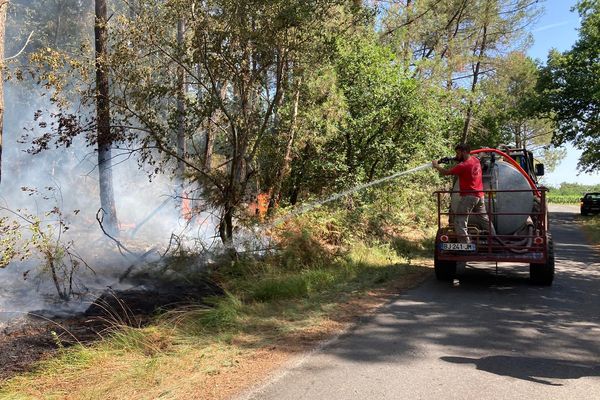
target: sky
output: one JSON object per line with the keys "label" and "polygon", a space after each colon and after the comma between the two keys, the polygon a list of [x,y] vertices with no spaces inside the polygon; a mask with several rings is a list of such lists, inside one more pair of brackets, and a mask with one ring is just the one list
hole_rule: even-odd
{"label": "sky", "polygon": [[[576,4],[577,0],[547,0],[543,2],[544,12],[531,30],[534,42],[528,51],[528,55],[545,63],[549,50],[555,48],[560,51],[569,50],[578,38],[579,17],[577,12],[571,12],[571,8]],[[592,174],[577,173],[577,164],[581,152],[570,145],[566,145],[567,155],[552,173],[547,173],[544,180],[546,184],[556,186],[563,182],[575,182],[583,184],[600,184],[600,173]]]}

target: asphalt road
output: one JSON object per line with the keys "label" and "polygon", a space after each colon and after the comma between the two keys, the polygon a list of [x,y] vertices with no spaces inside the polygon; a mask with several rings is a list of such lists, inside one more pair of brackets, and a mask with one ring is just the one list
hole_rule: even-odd
{"label": "asphalt road", "polygon": [[248,397],[252,399],[462,399],[600,399],[600,257],[586,242],[581,230],[574,222],[576,208],[554,207],[551,215],[552,231],[556,244],[557,275],[552,287],[536,287],[528,284],[528,267],[500,266],[497,276],[494,266],[466,267],[457,287],[431,280],[421,286],[405,293],[367,321],[304,360]]}

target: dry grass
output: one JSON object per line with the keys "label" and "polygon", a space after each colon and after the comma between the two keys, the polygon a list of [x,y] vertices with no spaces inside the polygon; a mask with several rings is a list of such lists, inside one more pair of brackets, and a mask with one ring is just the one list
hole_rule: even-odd
{"label": "dry grass", "polygon": [[125,328],[112,338],[91,347],[80,347],[64,350],[60,356],[41,364],[37,372],[15,378],[6,383],[0,394],[7,399],[205,399],[209,400],[226,399],[263,379],[272,371],[281,366],[293,355],[306,350],[344,329],[359,316],[371,312],[400,290],[416,285],[431,273],[429,267],[410,267],[399,277],[371,290],[332,300],[319,299],[319,307],[308,305],[306,300],[295,300],[292,307],[274,303],[273,308],[254,303],[255,313],[248,313],[240,323],[248,328],[240,331],[208,335],[189,335],[173,327],[171,319],[164,319],[152,327],[142,328]]}
{"label": "dry grass", "polygon": [[595,215],[593,216],[585,216],[587,217],[580,216],[579,219],[583,226],[587,236],[592,243],[597,246],[600,246],[600,215]]}
{"label": "dry grass", "polygon": [[328,216],[288,227],[282,240],[286,245],[283,251],[273,257],[257,261],[247,260],[221,269],[215,277],[226,291],[226,296],[213,298],[211,307],[193,305],[163,314],[147,327],[132,327],[115,320],[115,329],[107,338],[89,347],[78,346],[60,351],[59,356],[41,363],[34,372],[11,379],[0,389],[0,397],[4,399],[196,399],[218,400],[229,398],[262,380],[272,371],[281,366],[291,357],[342,331],[360,316],[370,313],[400,291],[418,284],[431,274],[431,232],[425,234],[416,230],[380,229],[379,241],[349,240],[357,229],[349,230],[337,219]]}

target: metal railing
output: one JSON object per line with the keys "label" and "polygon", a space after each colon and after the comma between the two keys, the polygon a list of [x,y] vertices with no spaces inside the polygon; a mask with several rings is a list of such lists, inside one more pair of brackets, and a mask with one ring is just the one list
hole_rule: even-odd
{"label": "metal railing", "polygon": [[[534,260],[546,260],[546,233],[548,229],[546,198],[547,189],[543,188],[526,190],[487,190],[466,192],[478,195],[483,192],[485,196],[486,213],[458,213],[451,210],[451,195],[459,195],[459,192],[450,190],[433,192],[437,195],[438,221],[438,236],[436,240],[436,254],[448,259],[465,260],[500,261],[521,261],[530,262]],[[497,193],[524,193],[526,192],[532,193],[535,199],[531,212],[494,212],[493,203]],[[531,217],[532,224],[527,233],[515,234],[497,234],[492,227],[497,216],[524,216]],[[489,226],[476,229],[469,225],[466,238],[455,231],[452,223],[454,218],[458,216],[478,216],[487,214]],[[442,250],[440,238],[445,235],[446,243],[453,243],[469,241],[475,244],[476,251],[469,252],[450,250]],[[444,221],[444,216],[448,216],[448,223]],[[447,208],[450,211],[443,211],[443,207]],[[445,202],[446,196],[450,201]]]}

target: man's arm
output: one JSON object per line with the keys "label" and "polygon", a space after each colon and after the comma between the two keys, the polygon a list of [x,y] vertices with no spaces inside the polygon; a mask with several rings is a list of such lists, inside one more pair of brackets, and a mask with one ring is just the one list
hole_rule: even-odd
{"label": "man's arm", "polygon": [[433,168],[435,168],[440,174],[445,176],[449,175],[453,175],[452,169],[448,169],[442,168],[439,164],[437,160],[433,160],[432,163]]}

